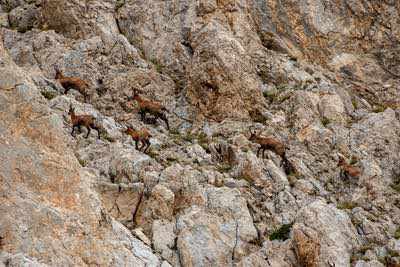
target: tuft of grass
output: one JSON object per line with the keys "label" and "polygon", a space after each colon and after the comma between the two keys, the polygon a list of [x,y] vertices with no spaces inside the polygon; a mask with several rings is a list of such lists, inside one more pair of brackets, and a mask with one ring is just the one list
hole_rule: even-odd
{"label": "tuft of grass", "polygon": [[269,100],[269,103],[273,103],[277,98],[278,94],[277,96],[277,93],[274,93],[266,91],[264,93],[263,91],[263,95],[265,99]]}
{"label": "tuft of grass", "polygon": [[391,183],[391,187],[396,191],[400,193],[400,183],[395,184],[394,182],[392,185]]}
{"label": "tuft of grass", "polygon": [[78,161],[82,167],[86,167],[88,163],[87,162],[86,160],[82,159],[78,159]]}
{"label": "tuft of grass", "polygon": [[[396,191],[400,193],[400,175],[396,175],[393,177],[393,181],[390,186]],[[400,230],[400,227],[399,228]]]}
{"label": "tuft of grass", "polygon": [[209,139],[207,135],[203,132],[202,132],[198,134],[197,139],[199,145],[208,153],[210,153],[209,143]]}
{"label": "tuft of grass", "polygon": [[358,103],[356,99],[354,98],[353,97],[352,102],[353,107],[356,111],[358,108]]}
{"label": "tuft of grass", "polygon": [[150,146],[150,148],[147,153],[148,156],[152,158],[157,159],[157,158],[159,155],[160,154],[156,151],[154,151]]}
{"label": "tuft of grass", "polygon": [[377,106],[373,109],[374,114],[375,113],[380,113],[385,111],[386,109],[386,107],[382,105],[379,105]]}
{"label": "tuft of grass", "polygon": [[107,132],[104,131],[100,133],[100,137],[105,140],[109,142],[115,142],[114,138],[113,138],[110,136],[109,136]]}
{"label": "tuft of grass", "polygon": [[397,228],[397,229],[394,233],[394,238],[399,239],[400,239],[400,226],[398,227]]}
{"label": "tuft of grass", "polygon": [[222,164],[217,166],[217,171],[222,172],[220,173],[225,173],[229,172],[232,168],[232,166],[228,164]]}
{"label": "tuft of grass", "polygon": [[288,174],[287,177],[288,181],[290,186],[293,187],[298,179],[299,179],[300,175],[296,172],[292,172]]}
{"label": "tuft of grass", "polygon": [[321,119],[322,126],[323,125],[325,128],[330,122],[330,120],[328,118],[324,117]]}
{"label": "tuft of grass", "polygon": [[200,144],[207,143],[209,142],[208,137],[205,133],[201,132],[202,133],[198,134],[198,138],[197,136],[198,142]]}
{"label": "tuft of grass", "polygon": [[291,224],[284,224],[274,231],[269,235],[269,239],[272,241],[273,240],[280,240],[284,241],[290,238],[290,234],[293,223],[289,223]]}
{"label": "tuft of grass", "polygon": [[276,89],[279,91],[284,91],[290,89],[289,85],[287,84],[280,84],[276,86]]}
{"label": "tuft of grass", "polygon": [[196,137],[192,134],[191,133],[187,133],[187,134],[182,137],[182,138],[184,141],[193,143],[193,141],[194,141]]}
{"label": "tuft of grass", "polygon": [[170,129],[169,133],[173,135],[180,135],[180,133],[178,129]]}
{"label": "tuft of grass", "polygon": [[125,0],[117,0],[115,4],[115,11],[117,11],[121,8],[126,4]]}
{"label": "tuft of grass", "polygon": [[151,58],[150,61],[154,66],[156,70],[158,73],[162,73],[164,67],[163,66],[156,58]]}
{"label": "tuft of grass", "polygon": [[51,100],[57,96],[57,93],[53,91],[41,91],[42,96],[49,100]]}
{"label": "tuft of grass", "polygon": [[279,103],[283,103],[284,102],[292,97],[292,94],[289,93],[284,95],[279,99],[278,98]]}
{"label": "tuft of grass", "polygon": [[343,210],[343,209],[347,209],[351,210],[356,207],[356,204],[352,202],[348,201],[343,201],[345,202],[338,203],[337,208]]}
{"label": "tuft of grass", "polygon": [[174,157],[168,156],[167,156],[166,160],[169,162],[174,163],[178,161],[178,159]]}

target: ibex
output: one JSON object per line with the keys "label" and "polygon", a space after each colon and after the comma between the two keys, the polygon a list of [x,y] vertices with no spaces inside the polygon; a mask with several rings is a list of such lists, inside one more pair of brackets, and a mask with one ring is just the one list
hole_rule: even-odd
{"label": "ibex", "polygon": [[[143,152],[146,153],[151,144],[150,141],[150,139],[152,136],[145,127],[140,130],[136,130],[130,127],[128,127],[125,131],[126,134],[131,136],[132,138],[135,142],[135,146],[137,150],[141,151],[141,149],[145,148]],[[143,144],[142,145],[139,149],[138,143],[140,142]]]}
{"label": "ibex", "polygon": [[58,69],[56,69],[56,74],[55,78],[62,86],[65,89],[64,94],[67,94],[70,89],[74,89],[80,92],[84,97],[84,101],[86,102],[87,98],[89,95],[89,84],[85,81],[80,78],[76,77],[65,77],[62,72]]}
{"label": "ibex", "polygon": [[339,155],[338,165],[337,166],[341,168],[340,172],[340,176],[342,179],[344,178],[348,179],[353,178],[358,178],[361,174],[361,169],[355,166],[353,166],[347,163],[345,159],[341,156]]}
{"label": "ibex", "polygon": [[261,145],[260,146],[257,151],[257,156],[259,156],[259,153],[262,149],[262,155],[264,159],[264,154],[265,150],[269,150],[275,153],[281,157],[282,158],[281,165],[285,171],[286,174],[289,174],[295,171],[293,166],[287,158],[286,155],[286,151],[287,149],[285,145],[279,140],[273,137],[261,137],[259,132],[258,135],[254,130],[254,132],[250,129],[249,128],[250,134],[249,140],[253,142],[254,143]]}
{"label": "ibex", "polygon": [[70,115],[71,119],[73,125],[71,135],[74,136],[74,132],[76,127],[80,129],[82,125],[83,126],[87,128],[87,134],[85,138],[89,138],[88,137],[90,133],[91,129],[95,129],[98,133],[98,139],[100,139],[100,127],[97,125],[96,120],[93,116],[89,115],[76,115],[74,109],[71,105],[68,114]]}
{"label": "ibex", "polygon": [[142,98],[139,94],[138,90],[134,89],[134,95],[128,100],[136,100],[139,106],[139,113],[143,122],[146,118],[146,114],[148,113],[156,117],[157,118],[159,118],[165,122],[167,126],[168,131],[169,129],[169,123],[167,118],[165,114],[166,111],[167,113],[167,109],[159,103]]}
{"label": "ibex", "polygon": [[286,148],[284,144],[282,142],[275,138],[271,137],[261,137],[258,132],[258,134],[250,129],[250,135],[249,140],[260,145],[260,146],[257,151],[257,156],[259,156],[259,153],[262,149],[262,155],[264,158],[264,154],[265,150],[269,150],[274,152],[283,158],[285,157]]}

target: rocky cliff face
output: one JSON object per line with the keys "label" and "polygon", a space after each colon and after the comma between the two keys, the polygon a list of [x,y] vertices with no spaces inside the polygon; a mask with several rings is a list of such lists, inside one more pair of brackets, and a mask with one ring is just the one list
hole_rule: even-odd
{"label": "rocky cliff face", "polygon": [[[82,0],[1,0],[0,89],[0,266],[340,266],[400,266],[400,20],[400,5],[398,1],[336,1],[182,0],[178,1]],[[162,103],[167,109],[171,128],[168,132],[162,120],[141,120],[136,104],[128,100],[136,88],[147,98]],[[287,145],[286,157],[291,168],[283,169],[282,158],[272,151],[266,151],[265,158],[257,157],[258,145],[248,141],[250,128],[265,136],[273,136]],[[94,130],[86,140],[84,127],[74,137],[68,110],[71,105],[78,114],[93,115],[100,128],[100,140]],[[66,76],[77,76],[89,83],[87,102],[76,89],[64,94],[64,89],[54,78],[56,69],[62,70]],[[122,132],[129,125],[137,129],[147,127],[152,135],[150,152],[146,154],[136,150],[133,140]],[[358,177],[344,177],[338,164],[339,157],[344,157],[349,165],[362,171]]]}

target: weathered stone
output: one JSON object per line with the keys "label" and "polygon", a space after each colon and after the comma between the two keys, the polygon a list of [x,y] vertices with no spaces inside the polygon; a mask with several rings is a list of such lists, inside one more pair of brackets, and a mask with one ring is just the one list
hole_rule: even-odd
{"label": "weathered stone", "polygon": [[177,253],[174,250],[176,244],[175,225],[169,221],[163,220],[154,220],[152,228],[152,238],[153,246],[156,252],[160,253],[163,258],[167,260],[175,266],[179,264],[179,261]]}
{"label": "weathered stone", "polygon": [[135,223],[143,228],[144,231],[148,236],[151,232],[152,224],[154,220],[163,219],[169,220],[171,221],[173,217],[174,206],[175,196],[173,192],[164,186],[159,184],[154,187],[151,192],[149,199],[143,200],[138,208],[135,218]]}
{"label": "weathered stone", "polygon": [[[348,266],[351,258],[359,266],[380,266],[379,260],[396,267],[400,261],[396,240],[400,223],[399,195],[400,173],[400,90],[399,1],[305,1],[170,0],[164,1],[0,0],[0,118],[0,265],[34,265],[203,266]],[[276,137],[287,145],[285,157],[294,166],[287,176],[281,167],[282,158],[268,150],[268,160],[255,156],[258,145],[247,140],[250,128],[262,130],[262,135]],[[66,114],[71,103],[79,115],[93,115],[102,127],[100,141],[94,132],[85,140],[85,128],[72,138],[70,117]],[[128,100],[137,88],[144,98],[162,103],[171,126],[169,132],[161,120],[150,115],[142,121],[137,102]],[[67,76],[79,77],[88,83],[88,96],[84,104],[82,94],[72,89],[64,96],[65,89],[54,79],[56,67]],[[134,141],[122,132],[129,125],[136,129],[147,127],[151,134],[151,146],[147,155],[135,149]],[[338,165],[339,152],[351,166],[359,167],[362,175],[349,179],[344,178]],[[135,229],[136,239],[128,229]]]}
{"label": "weathered stone", "polygon": [[35,24],[37,21],[39,15],[39,11],[35,4],[32,4],[28,5],[23,5],[16,8],[12,10],[9,14],[9,21],[10,27],[11,27],[21,32],[25,32],[33,28]]}
{"label": "weathered stone", "polygon": [[328,266],[333,264],[339,266],[346,266],[350,261],[351,254],[353,250],[360,246],[360,240],[355,229],[350,220],[347,214],[337,209],[331,205],[327,205],[324,201],[316,200],[301,210],[296,218],[296,222],[293,227],[294,239],[294,244],[299,261],[306,266]]}
{"label": "weathered stone", "polygon": [[[51,265],[108,265],[112,262],[117,265],[125,264],[139,266],[150,265],[155,266],[159,265],[159,260],[150,249],[132,236],[127,229],[110,217],[103,207],[98,195],[92,188],[92,184],[97,178],[85,171],[80,171],[80,165],[67,145],[68,139],[60,130],[59,125],[52,122],[51,112],[40,96],[38,89],[21,77],[28,76],[14,64],[0,45],[0,58],[5,64],[1,64],[0,89],[0,155],[2,159],[0,166],[0,212],[1,250],[13,255],[18,254],[23,256],[15,259],[17,264],[28,264],[40,258],[40,263]],[[2,89],[12,86],[11,82],[25,83],[10,90]]]}

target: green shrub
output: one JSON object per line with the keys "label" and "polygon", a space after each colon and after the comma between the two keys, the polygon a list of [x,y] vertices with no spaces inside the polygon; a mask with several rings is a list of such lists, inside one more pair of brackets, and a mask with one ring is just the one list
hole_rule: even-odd
{"label": "green shrub", "polygon": [[111,137],[111,135],[110,137],[106,131],[102,131],[100,134],[100,137],[105,140],[111,142],[115,142],[114,138]]}
{"label": "green shrub", "polygon": [[400,193],[400,183],[394,184],[396,183],[392,183],[391,186],[394,190]]}
{"label": "green shrub", "polygon": [[400,175],[396,175],[393,177],[393,181],[390,186],[396,191],[400,193]]}
{"label": "green shrub", "polygon": [[356,99],[352,99],[352,104],[354,109],[357,110],[358,108],[358,103]]}
{"label": "green shrub", "polygon": [[379,105],[377,106],[373,109],[374,114],[375,113],[380,113],[385,111],[386,107],[382,105]]}
{"label": "green shrub", "polygon": [[276,86],[277,90],[280,91],[284,91],[290,89],[290,88],[288,84],[280,84]]}
{"label": "green shrub", "polygon": [[328,118],[324,117],[321,119],[322,126],[323,125],[325,128],[330,122],[330,120]]}
{"label": "green shrub", "polygon": [[118,9],[122,8],[126,3],[125,0],[117,0],[115,4],[115,10],[118,11]]}
{"label": "green shrub", "polygon": [[394,238],[399,239],[400,239],[400,226],[398,227],[397,228],[396,232],[394,232]]}
{"label": "green shrub", "polygon": [[163,69],[163,65],[155,58],[151,58],[150,61],[155,67],[156,71],[160,73],[162,73]]}
{"label": "green shrub", "polygon": [[352,210],[355,206],[356,208],[356,204],[352,202],[348,201],[345,201],[340,203],[337,206],[338,209],[347,209]]}
{"label": "green shrub", "polygon": [[86,167],[87,165],[87,161],[83,159],[78,159],[78,161],[82,167]]}
{"label": "green shrub", "polygon": [[56,97],[57,95],[57,93],[53,91],[41,91],[41,93],[46,99],[50,100]]}
{"label": "green shrub", "polygon": [[229,172],[232,168],[232,166],[228,164],[222,164],[217,166],[217,170],[222,173],[224,173]]}
{"label": "green shrub", "polygon": [[280,240],[284,241],[288,239],[289,239],[292,226],[293,226],[293,223],[289,223],[291,224],[284,224],[270,234],[269,237],[270,240]]}

